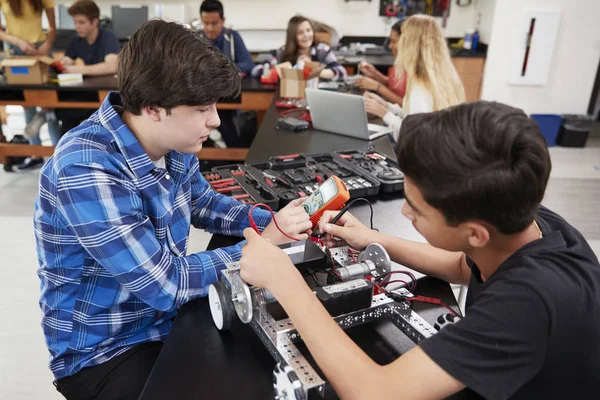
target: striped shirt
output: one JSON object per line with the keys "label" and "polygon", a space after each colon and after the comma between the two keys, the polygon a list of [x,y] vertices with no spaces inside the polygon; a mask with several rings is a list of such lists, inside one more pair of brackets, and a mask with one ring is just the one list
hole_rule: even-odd
{"label": "striped shirt", "polygon": [[345,68],[338,62],[337,58],[334,53],[328,45],[324,43],[320,43],[316,46],[311,47],[310,53],[312,60],[324,64],[326,69],[329,69],[333,71],[335,75],[332,79],[334,81],[344,80],[347,76],[347,72]]}
{"label": "striped shirt", "polygon": [[[325,69],[331,69],[334,73],[334,77],[330,80],[335,81],[343,81],[347,76],[347,72],[344,66],[339,63],[334,53],[328,45],[324,43],[320,43],[316,46],[312,46],[310,50],[310,54],[312,62],[318,62],[324,65]],[[262,75],[264,68],[264,64],[269,63],[272,67],[283,61],[284,48],[274,51],[266,58],[256,64],[251,73],[252,77],[258,77]]]}
{"label": "striped shirt", "polygon": [[[196,156],[172,151],[165,156],[166,169],[156,167],[120,117],[121,101],[119,93],[110,93],[96,113],[62,138],[53,156],[42,168],[34,218],[41,285],[42,326],[51,356],[50,368],[57,379],[77,373],[81,368],[101,364],[140,343],[165,340],[179,307],[190,300],[206,295],[208,285],[216,281],[220,270],[241,257],[241,245],[187,255],[190,225],[214,233],[241,236],[243,229],[249,226],[248,217],[249,207],[213,191],[200,173]],[[271,219],[267,211],[257,210],[252,213],[260,228],[264,229]]]}

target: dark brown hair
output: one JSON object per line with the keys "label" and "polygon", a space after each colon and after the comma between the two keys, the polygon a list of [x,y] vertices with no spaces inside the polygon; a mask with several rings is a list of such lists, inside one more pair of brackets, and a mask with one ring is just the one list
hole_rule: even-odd
{"label": "dark brown hair", "polygon": [[[284,62],[288,61],[295,65],[298,57],[297,32],[298,26],[307,20],[309,22],[314,34],[314,25],[311,20],[305,17],[301,16],[294,16],[289,20],[287,29],[286,38],[286,42],[283,51],[282,56],[280,61]],[[313,46],[316,46],[318,44],[316,40],[317,39],[313,39]]]}
{"label": "dark brown hair", "polygon": [[221,97],[238,97],[241,87],[241,74],[235,65],[219,50],[198,34],[174,22],[169,23],[162,20],[152,20],[145,23],[135,32],[119,54],[118,75],[119,89],[125,110],[135,115],[141,115],[141,110],[147,106],[155,106],[165,108],[169,114],[172,108],[182,105],[192,106],[213,104]]}
{"label": "dark brown hair", "polygon": [[401,33],[401,27],[404,21],[404,19],[400,19],[394,23],[391,28],[391,30],[396,32],[400,37]]}
{"label": "dark brown hair", "polygon": [[68,14],[73,17],[78,15],[82,15],[86,17],[91,21],[95,19],[99,19],[100,15],[100,11],[96,3],[90,0],[79,0],[74,3],[68,8]]}
{"label": "dark brown hair", "polygon": [[505,235],[523,231],[533,220],[544,195],[551,168],[551,163],[546,142],[536,123],[521,110],[495,102],[478,101],[459,105],[436,112],[410,115],[404,119],[400,133],[397,150],[398,163],[405,174],[421,192],[426,202],[440,211],[451,227],[470,220],[479,220],[489,223]]}
{"label": "dark brown hair", "polygon": [[28,1],[31,5],[33,9],[36,14],[41,14],[43,7],[42,0],[9,0],[9,4],[11,9],[13,13],[16,17],[21,17],[23,13],[22,7],[23,3]]}

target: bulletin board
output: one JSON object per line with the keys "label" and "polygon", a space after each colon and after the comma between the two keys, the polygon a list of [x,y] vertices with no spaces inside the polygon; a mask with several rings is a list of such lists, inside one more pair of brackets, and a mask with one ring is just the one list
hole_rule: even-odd
{"label": "bulletin board", "polygon": [[380,0],[379,16],[384,16],[401,18],[410,16],[414,14],[425,14],[437,17],[441,17],[444,15],[444,11],[447,11],[446,15],[449,15],[451,0]]}

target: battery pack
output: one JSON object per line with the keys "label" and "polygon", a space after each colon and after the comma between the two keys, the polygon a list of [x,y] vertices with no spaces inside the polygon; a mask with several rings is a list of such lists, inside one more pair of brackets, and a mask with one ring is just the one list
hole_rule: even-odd
{"label": "battery pack", "polygon": [[315,288],[315,292],[317,296],[327,310],[333,317],[371,307],[373,287],[371,282],[363,278],[352,280]]}

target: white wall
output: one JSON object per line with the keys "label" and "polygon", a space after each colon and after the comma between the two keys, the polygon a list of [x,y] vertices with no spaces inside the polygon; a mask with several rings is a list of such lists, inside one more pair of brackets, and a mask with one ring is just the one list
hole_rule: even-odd
{"label": "white wall", "polygon": [[[482,98],[506,103],[523,109],[528,113],[586,113],[590,99],[596,73],[600,59],[600,31],[598,19],[600,12],[600,0],[500,0],[496,5],[485,69],[482,92]],[[548,81],[544,86],[516,86],[508,84],[514,65],[522,62],[523,50],[515,47],[523,39],[518,36],[524,34],[515,29],[518,25],[516,20],[523,10],[531,6],[538,7],[558,7],[562,9],[559,30]]]}
{"label": "white wall", "polygon": [[[298,13],[324,22],[334,27],[342,35],[388,36],[391,24],[395,21],[378,16],[379,0],[367,1],[321,0],[222,0],[228,25],[236,29],[260,28],[265,29],[286,29],[288,19]],[[466,29],[474,27],[476,18],[475,3],[468,7],[457,7],[453,0],[445,31],[446,36],[453,37],[462,37]],[[174,0],[163,0],[163,18],[188,23],[199,16],[199,8],[201,0],[186,2],[178,2]],[[96,0],[101,9],[102,15],[110,16],[112,5],[118,3],[102,0]],[[144,4],[149,5],[150,18],[156,17],[155,7],[156,1],[140,0],[129,4]],[[59,1],[59,3],[67,4],[71,1]],[[478,0],[479,2],[496,0]],[[182,13],[180,5],[185,9]]]}
{"label": "white wall", "polygon": [[478,26],[479,30],[480,38],[479,40],[484,43],[489,44],[489,42],[492,30],[495,10],[496,6],[496,0],[475,0],[475,17],[479,22]]}

